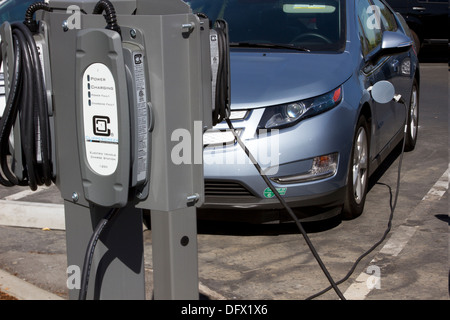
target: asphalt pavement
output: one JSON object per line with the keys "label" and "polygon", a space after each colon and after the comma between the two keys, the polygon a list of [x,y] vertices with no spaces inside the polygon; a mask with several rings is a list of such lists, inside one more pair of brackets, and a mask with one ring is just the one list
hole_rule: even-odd
{"label": "asphalt pavement", "polygon": [[[354,276],[343,288],[346,298],[360,300],[449,300],[449,279],[448,240],[449,222],[448,175],[448,149],[442,150],[447,156],[443,161],[441,155],[434,171],[433,182],[408,200],[411,204],[396,222],[387,238],[374,252],[370,259],[357,269]],[[55,186],[34,192],[18,187],[10,189],[0,188],[0,293],[0,299],[16,298],[20,300],[68,300],[66,250],[64,224],[63,203]],[[258,236],[250,236],[247,230],[245,234],[247,248],[239,248],[243,236],[238,229],[227,235],[228,247],[223,247],[223,238],[219,237],[224,231],[224,224],[219,228],[212,222],[199,223],[199,248],[200,280],[199,289],[202,296],[212,300],[267,299],[292,299],[309,285],[306,279],[300,284],[296,284],[286,275],[278,276],[277,271],[266,263],[255,264],[251,259],[258,257],[257,250],[267,244],[264,254],[286,263],[290,259],[307,259],[287,254],[279,257],[279,251],[268,242],[275,236],[266,234],[275,228],[278,236],[285,233],[284,245],[294,240],[300,242],[300,237],[288,226],[255,226],[251,228]],[[151,231],[143,226],[146,285],[146,297],[151,300],[153,287],[151,253]],[[424,79],[433,79],[433,73],[448,71],[448,66],[437,60],[432,54],[424,58]],[[334,252],[324,252],[330,263],[340,265],[338,254]],[[440,117],[442,121],[448,121],[448,105],[439,114],[425,115],[425,117]],[[247,258],[232,259],[236,250],[249,250]],[[380,184],[371,191],[373,198],[384,191]],[[380,204],[375,198],[368,203],[369,209]],[[439,86],[433,83],[422,86],[430,91]],[[337,299],[331,290],[322,299]],[[341,226],[328,231],[331,235],[346,226]],[[448,128],[446,126],[444,139],[448,148]],[[407,202],[408,194],[403,194],[402,201]],[[317,267],[306,265],[304,271]],[[426,164],[433,167],[432,158]],[[403,192],[409,193],[408,185]],[[371,233],[369,224],[366,233]],[[264,276],[255,276],[260,271]],[[319,245],[324,241],[319,237]],[[318,237],[320,233],[311,232]],[[444,168],[441,161],[447,164]],[[228,257],[225,264],[224,257]]]}

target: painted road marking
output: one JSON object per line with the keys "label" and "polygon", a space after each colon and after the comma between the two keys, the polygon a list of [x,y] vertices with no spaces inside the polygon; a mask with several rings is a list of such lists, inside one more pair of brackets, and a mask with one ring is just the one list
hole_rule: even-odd
{"label": "painted road marking", "polygon": [[397,256],[399,254],[409,241],[417,230],[416,225],[415,227],[400,225],[394,234],[393,233],[389,240],[383,247],[379,252],[386,255]]}
{"label": "painted road marking", "polygon": [[447,192],[449,185],[449,169],[446,170],[446,171],[441,177],[433,186],[429,191],[423,198],[422,200],[429,200],[427,201],[439,200]]}

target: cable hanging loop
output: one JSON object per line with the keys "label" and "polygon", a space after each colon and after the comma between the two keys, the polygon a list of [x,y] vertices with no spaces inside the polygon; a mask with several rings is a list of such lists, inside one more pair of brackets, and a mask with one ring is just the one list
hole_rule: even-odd
{"label": "cable hanging loop", "polygon": [[[2,173],[6,178],[0,174],[0,184],[9,187],[16,185],[28,185],[32,191],[36,190],[38,185],[44,184],[48,186],[52,184],[51,141],[48,114],[48,107],[43,72],[33,32],[37,30],[37,23],[33,18],[33,14],[40,9],[51,11],[50,7],[45,2],[39,2],[29,6],[23,23],[14,21],[11,25],[11,35],[12,41],[10,45],[13,49],[13,65],[8,67],[12,74],[11,81],[4,111],[0,124],[0,165]],[[22,160],[20,164],[17,158],[11,166],[16,170],[22,170],[20,179],[11,171],[9,163],[10,147],[9,138],[17,121],[20,129],[21,145],[16,147],[21,155]]]}
{"label": "cable hanging loop", "polygon": [[100,13],[105,12],[104,16],[107,23],[106,29],[112,30],[117,32],[121,35],[121,30],[119,25],[118,25],[115,8],[114,7],[112,3],[108,0],[100,0],[96,5],[93,10],[93,14],[102,14]]}

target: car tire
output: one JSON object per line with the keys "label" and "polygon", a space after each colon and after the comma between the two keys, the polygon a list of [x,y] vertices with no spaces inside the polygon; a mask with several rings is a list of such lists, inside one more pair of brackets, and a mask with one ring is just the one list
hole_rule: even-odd
{"label": "car tire", "polygon": [[342,211],[342,219],[353,219],[361,215],[363,211],[368,188],[369,176],[369,166],[370,134],[369,125],[364,115],[361,115],[358,121],[354,137],[350,159],[347,180],[346,195]]}
{"label": "car tire", "polygon": [[407,127],[405,144],[404,151],[411,151],[415,149],[418,134],[419,110],[419,87],[416,80],[414,79],[411,93],[410,102],[408,109]]}

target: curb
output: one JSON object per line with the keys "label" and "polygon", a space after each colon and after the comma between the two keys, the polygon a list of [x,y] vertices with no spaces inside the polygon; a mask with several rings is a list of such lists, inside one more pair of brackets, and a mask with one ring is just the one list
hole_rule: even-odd
{"label": "curb", "polygon": [[60,204],[43,203],[20,201],[0,200],[0,225],[37,228],[48,228],[56,230],[65,230],[65,225],[64,206]]}
{"label": "curb", "polygon": [[4,270],[0,270],[0,289],[4,292],[20,300],[66,300],[54,294],[44,290],[17,277],[12,275]]}

